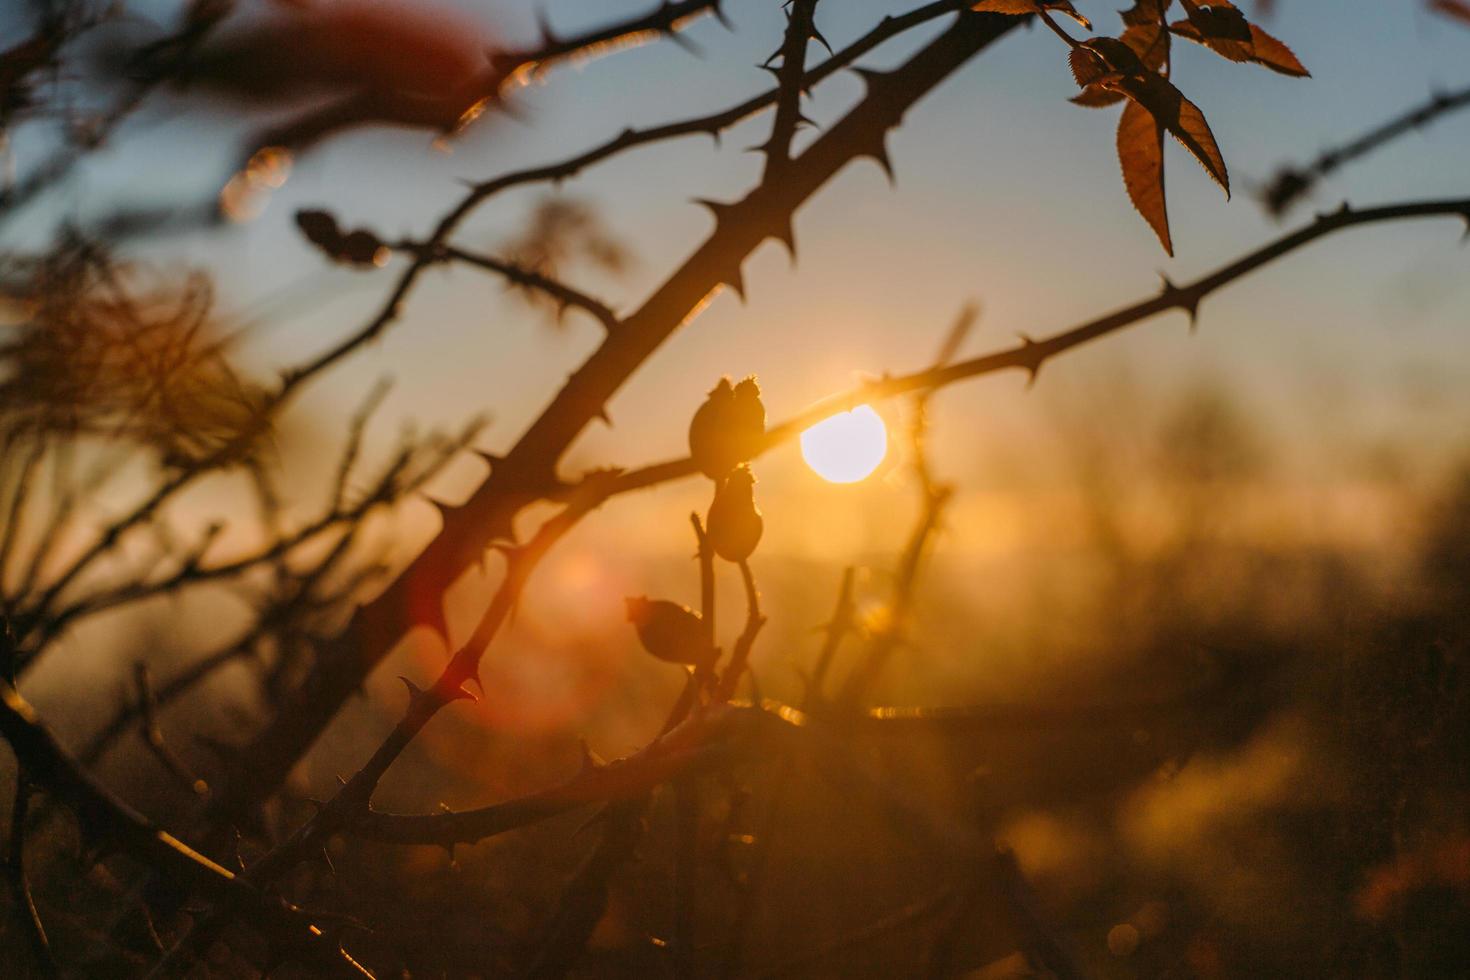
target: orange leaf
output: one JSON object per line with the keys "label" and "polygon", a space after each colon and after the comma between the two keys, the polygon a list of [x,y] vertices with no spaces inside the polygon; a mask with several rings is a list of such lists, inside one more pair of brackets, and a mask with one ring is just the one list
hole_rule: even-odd
{"label": "orange leaf", "polygon": [[1224,190],[1228,199],[1230,193],[1228,172],[1225,163],[1202,111],[1185,97],[1178,89],[1160,75],[1151,73],[1125,79],[1121,86],[1129,97],[1140,104],[1190,152],[1207,172]]}
{"label": "orange leaf", "polygon": [[1215,0],[1209,3],[1199,3],[1194,0],[1181,0],[1190,19],[1170,25],[1170,32],[1206,47],[1231,61],[1256,63],[1286,75],[1302,77],[1310,74],[1286,45],[1262,29],[1248,22],[1239,10],[1224,0]]}
{"label": "orange leaf", "polygon": [[1310,73],[1301,63],[1288,46],[1252,23],[1250,29],[1253,37],[1254,59],[1256,63],[1283,74],[1294,77],[1309,77]]}
{"label": "orange leaf", "polygon": [[1125,186],[1134,206],[1154,230],[1166,252],[1172,257],[1173,251],[1166,207],[1162,148],[1164,128],[1146,108],[1131,100],[1122,112],[1117,133],[1117,149]]}
{"label": "orange leaf", "polygon": [[1070,17],[1083,27],[1090,30],[1091,22],[1076,10],[1070,0],[975,0],[970,9],[977,11],[1013,15],[1039,14],[1046,10],[1056,10]]}

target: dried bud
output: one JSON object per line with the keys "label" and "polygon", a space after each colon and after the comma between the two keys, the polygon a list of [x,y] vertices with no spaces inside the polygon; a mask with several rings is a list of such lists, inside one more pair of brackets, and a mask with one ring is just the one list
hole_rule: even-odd
{"label": "dried bud", "polygon": [[379,266],[385,265],[391,255],[389,249],[375,233],[361,229],[346,233],[340,228],[334,216],[327,212],[318,210],[303,210],[296,213],[296,222],[305,237],[334,260],[347,264],[362,266],[370,265]]}
{"label": "dried bud", "polygon": [[691,456],[701,471],[716,481],[722,480],[735,466],[754,457],[761,447],[765,431],[765,412],[755,377],[748,377],[733,387],[728,378],[722,378],[695,414],[691,422],[689,436]]}
{"label": "dried bud", "polygon": [[716,554],[731,562],[744,561],[753,553],[763,533],[763,518],[753,499],[754,476],[747,465],[743,464],[736,468],[718,489],[708,512],[706,524],[708,539]]}
{"label": "dried bud", "polygon": [[665,661],[699,667],[710,664],[713,652],[709,645],[701,617],[685,606],[666,600],[651,600],[646,597],[627,597],[626,602],[628,620],[634,624],[644,648],[653,655]]}

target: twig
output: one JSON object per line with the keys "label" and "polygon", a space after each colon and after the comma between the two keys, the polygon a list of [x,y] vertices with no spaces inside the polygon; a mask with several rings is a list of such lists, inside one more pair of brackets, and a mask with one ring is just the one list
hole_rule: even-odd
{"label": "twig", "polygon": [[809,41],[817,34],[813,19],[817,0],[790,0],[787,11],[788,21],[781,48],[770,59],[780,58],[780,66],[770,69],[777,79],[778,91],[775,115],[769,140],[761,149],[766,155],[766,174],[775,173],[790,162],[791,144],[798,127],[806,120],[800,109],[806,55]]}
{"label": "twig", "polygon": [[746,623],[732,650],[732,657],[719,681],[714,697],[719,701],[726,701],[732,698],[747,667],[754,643],[766,620],[761,610],[758,591],[748,560],[741,560],[739,564],[746,597],[747,613]]}
{"label": "twig", "polygon": [[[442,607],[410,602],[409,589],[437,596],[468,567],[478,562],[488,542],[511,537],[513,516],[530,503],[560,491],[554,468],[564,452],[590,422],[605,415],[606,402],[638,367],[724,283],[739,283],[741,261],[769,237],[789,241],[791,214],[842,167],[858,157],[882,154],[881,135],[897,124],[908,107],[981,50],[1022,22],[1013,17],[966,14],[892,73],[867,73],[869,95],[783,170],[780,182],[760,185],[737,204],[716,205],[715,232],[617,331],[609,334],[509,452],[493,461],[490,475],[464,505],[444,511],[444,527],[425,550],[378,599],[361,608],[338,643],[323,652],[311,679],[248,749],[237,787],[224,787],[216,797],[215,822],[228,823],[237,808],[272,791],[347,698],[407,627],[422,623],[442,630]],[[504,613],[492,608],[475,639],[484,644],[493,636]],[[451,227],[474,202],[468,200],[439,226]],[[308,367],[314,372],[333,362],[339,354],[330,351]]]}
{"label": "twig", "polygon": [[802,704],[802,711],[808,710],[823,700],[822,690],[827,676],[843,640],[855,627],[856,606],[853,598],[856,569],[850,566],[844,570],[833,614],[823,629],[824,641],[811,675],[806,684],[806,690]]}
{"label": "twig", "polygon": [[43,923],[31,892],[24,864],[24,850],[30,788],[24,769],[18,768],[16,775],[15,792],[11,815],[9,848],[6,863],[7,877],[14,902],[36,966],[42,976],[54,977],[58,972]]}
{"label": "twig", "polygon": [[334,976],[371,977],[302,913],[279,899],[269,898],[245,881],[155,826],[92,779],[69,756],[15,688],[7,682],[0,682],[0,735],[8,741],[31,780],[74,811],[84,834],[98,846],[125,850],[146,865],[205,896],[241,910],[250,921],[277,939],[284,937],[304,962]]}
{"label": "twig", "polygon": [[[1159,294],[1039,341],[1022,335],[1021,344],[939,368],[873,380],[823,400],[768,430],[762,452],[792,440],[811,425],[861,404],[927,390],[935,390],[963,380],[1008,370],[1019,370],[1034,378],[1045,362],[1062,353],[1165,312],[1179,310],[1189,315],[1192,324],[1204,297],[1311,242],[1347,228],[1376,223],[1434,217],[1460,217],[1470,231],[1470,198],[1433,200],[1361,209],[1342,208],[1330,214],[1319,215],[1311,224],[1279,238],[1184,286],[1166,280]],[[684,457],[627,471],[616,480],[611,492],[616,495],[678,479],[698,472],[692,460]]]}
{"label": "twig", "polygon": [[[456,247],[439,247],[437,254],[442,261],[457,261],[495,273],[514,285],[543,293],[555,303],[560,312],[570,308],[580,310],[594,317],[608,331],[614,331],[619,325],[618,317],[607,304],[558,280],[514,263],[475,253]],[[392,244],[393,249],[415,255],[435,254],[434,247],[422,242],[403,241]]]}
{"label": "twig", "polygon": [[1427,101],[1341,145],[1321,152],[1313,161],[1304,165],[1283,165],[1258,195],[1272,217],[1280,218],[1314,189],[1318,182],[1344,165],[1369,154],[1380,147],[1413,130],[1424,128],[1442,116],[1470,106],[1470,86],[1453,92],[1437,92]]}

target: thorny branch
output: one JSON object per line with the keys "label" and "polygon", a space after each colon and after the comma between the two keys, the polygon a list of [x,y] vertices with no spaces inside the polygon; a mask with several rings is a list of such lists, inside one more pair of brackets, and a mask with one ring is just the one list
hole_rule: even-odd
{"label": "thorny branch", "polygon": [[[226,823],[244,802],[266,796],[407,627],[430,625],[443,633],[442,608],[414,609],[408,601],[409,587],[438,595],[481,557],[488,543],[511,536],[513,516],[530,503],[556,493],[562,485],[554,471],[558,460],[592,420],[605,416],[607,401],[637,368],[723,284],[741,284],[740,265],[749,253],[767,239],[792,242],[791,217],[797,208],[839,170],[859,156],[882,157],[882,135],[899,123],[907,108],[975,54],[1021,23],[1013,17],[966,14],[892,73],[867,73],[868,95],[782,171],[780,181],[761,184],[737,203],[709,205],[717,220],[713,233],[653,295],[599,346],[505,456],[494,459],[489,477],[462,506],[443,508],[444,526],[428,547],[382,595],[360,609],[332,651],[326,651],[316,672],[246,752],[246,770],[215,799],[214,821]],[[488,643],[501,623],[494,611],[510,604],[496,602],[476,633],[476,643]],[[439,225],[450,229],[476,199],[470,198]],[[318,371],[340,355],[329,352],[310,368]],[[443,240],[438,229],[430,242]]]}
{"label": "thorny branch", "polygon": [[[1355,209],[1346,206],[1330,214],[1319,215],[1312,223],[1250,252],[1189,284],[1177,285],[1165,279],[1161,293],[1041,340],[1021,335],[1021,343],[996,352],[905,375],[888,376],[863,383],[849,391],[825,399],[768,430],[764,451],[792,440],[816,422],[871,401],[942,388],[959,381],[1008,370],[1020,370],[1033,380],[1045,362],[1064,352],[1173,309],[1183,311],[1194,324],[1201,302],[1209,295],[1260,268],[1320,238],[1348,228],[1377,223],[1435,217],[1459,217],[1470,232],[1470,198],[1454,198]],[[612,494],[620,494],[692,475],[696,470],[693,461],[685,457],[630,470],[615,479]]]}
{"label": "thorny branch", "polygon": [[230,904],[300,960],[331,975],[358,977],[370,976],[302,912],[277,898],[270,898],[239,877],[158,828],[85,774],[43,725],[32,708],[8,681],[0,681],[0,734],[10,744],[26,777],[73,810],[85,836],[99,848],[123,851],[149,867],[161,871],[210,900]]}

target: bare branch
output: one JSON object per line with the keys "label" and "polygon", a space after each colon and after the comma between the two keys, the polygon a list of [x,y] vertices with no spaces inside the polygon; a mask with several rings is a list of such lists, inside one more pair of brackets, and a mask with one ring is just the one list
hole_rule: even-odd
{"label": "bare branch", "polygon": [[1369,154],[1380,147],[1412,131],[1423,129],[1442,116],[1470,106],[1470,86],[1453,92],[1437,92],[1427,101],[1343,144],[1321,152],[1313,161],[1301,166],[1284,164],[1258,195],[1272,217],[1281,218],[1294,206],[1313,191],[1318,182],[1344,165]]}

